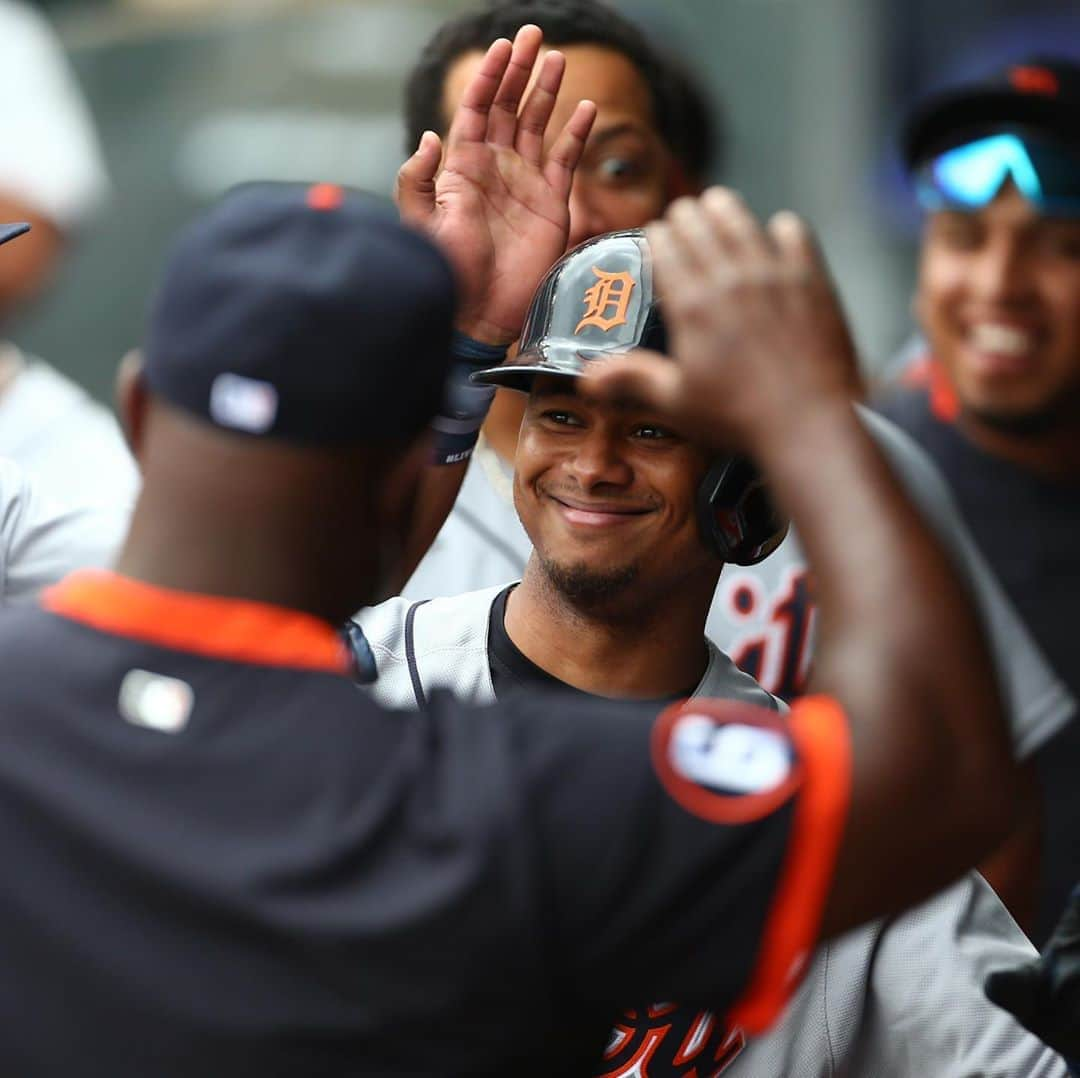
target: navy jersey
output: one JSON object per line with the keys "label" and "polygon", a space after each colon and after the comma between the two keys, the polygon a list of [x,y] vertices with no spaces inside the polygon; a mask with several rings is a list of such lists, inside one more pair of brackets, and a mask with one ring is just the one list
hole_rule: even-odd
{"label": "navy jersey", "polygon": [[844,819],[849,762],[844,718],[830,701],[809,701],[788,720],[744,706],[695,701],[663,711],[552,696],[478,709],[436,695],[426,713],[387,712],[355,690],[335,630],[314,618],[261,604],[164,591],[107,573],[82,573],[49,592],[43,609],[13,610],[0,617],[0,853],[0,1072],[15,1075],[563,1075],[593,1072],[620,1005],[630,998],[702,1000],[750,1030],[766,1024],[783,1004],[800,959],[812,945]]}

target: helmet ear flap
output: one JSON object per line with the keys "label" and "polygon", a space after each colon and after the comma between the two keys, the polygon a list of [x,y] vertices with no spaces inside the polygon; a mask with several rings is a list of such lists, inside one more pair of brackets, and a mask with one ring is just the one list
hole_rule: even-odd
{"label": "helmet ear flap", "polygon": [[775,507],[763,479],[754,464],[746,456],[734,455],[717,459],[710,467],[699,486],[697,496],[697,514],[700,533],[707,548],[724,562],[742,565],[757,564],[775,550],[787,533],[788,523]]}

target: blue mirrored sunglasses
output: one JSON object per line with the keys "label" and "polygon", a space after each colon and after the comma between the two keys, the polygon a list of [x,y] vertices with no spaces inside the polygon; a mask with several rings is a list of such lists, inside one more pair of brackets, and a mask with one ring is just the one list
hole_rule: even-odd
{"label": "blue mirrored sunglasses", "polygon": [[1044,213],[1062,216],[1080,216],[1080,152],[1052,141],[1007,133],[982,138],[949,150],[919,166],[915,173],[916,196],[923,209],[933,212],[947,209],[972,210],[985,206],[994,199],[1007,179],[1011,179],[1021,194]]}

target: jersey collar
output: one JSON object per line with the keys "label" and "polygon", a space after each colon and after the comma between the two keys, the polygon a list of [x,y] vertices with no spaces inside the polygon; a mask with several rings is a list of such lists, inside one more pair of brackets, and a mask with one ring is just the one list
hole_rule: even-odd
{"label": "jersey collar", "polygon": [[352,667],[343,640],[331,625],[309,614],[254,601],[199,594],[156,587],[116,573],[100,570],[84,570],[73,573],[42,594],[42,606],[48,611],[105,632],[172,649],[229,661],[306,669],[347,675]]}

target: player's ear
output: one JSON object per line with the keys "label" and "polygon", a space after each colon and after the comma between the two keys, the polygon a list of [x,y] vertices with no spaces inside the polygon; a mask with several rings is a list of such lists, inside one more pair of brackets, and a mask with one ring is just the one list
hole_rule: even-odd
{"label": "player's ear", "polygon": [[115,385],[115,398],[116,408],[127,443],[134,457],[139,458],[148,402],[148,394],[143,373],[142,355],[140,349],[132,349],[122,359],[118,367]]}

